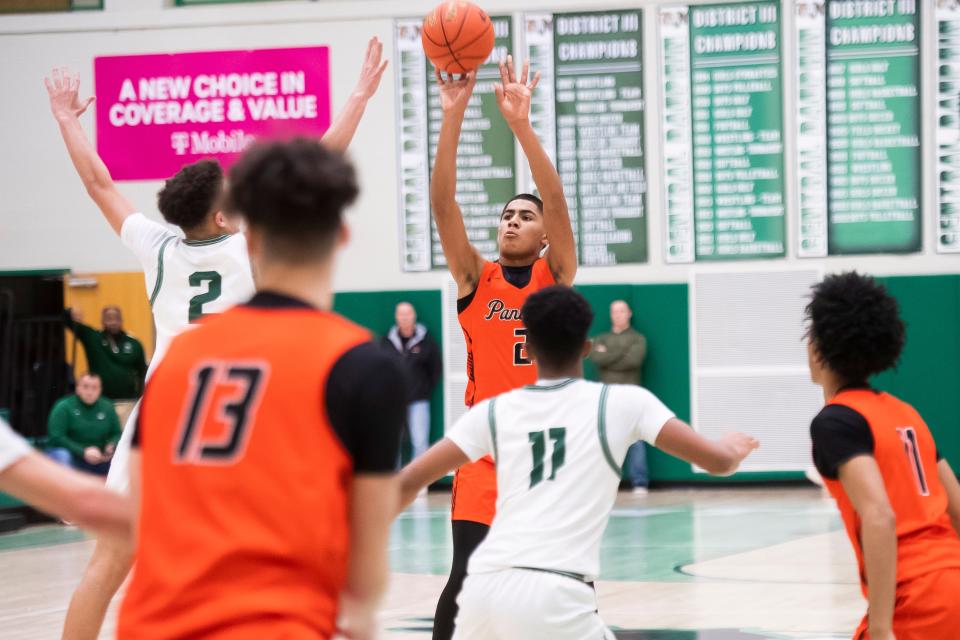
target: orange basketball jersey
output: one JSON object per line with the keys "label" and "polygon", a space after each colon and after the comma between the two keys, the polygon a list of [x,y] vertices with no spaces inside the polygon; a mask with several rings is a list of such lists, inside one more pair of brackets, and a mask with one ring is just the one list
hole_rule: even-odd
{"label": "orange basketball jersey", "polygon": [[352,460],[330,423],[324,389],[332,367],[345,352],[371,339],[367,331],[334,314],[303,307],[274,310],[240,305],[177,337],[153,377],[142,402],[137,437],[140,446],[142,487],[138,546],[132,581],[122,605],[118,629],[120,638],[155,639],[198,637],[260,640],[264,638],[332,638],[334,631],[339,595],[346,579],[349,541],[348,505]]}
{"label": "orange basketball jersey", "polygon": [[[941,569],[960,568],[960,540],[953,528],[947,512],[947,496],[939,477],[936,445],[926,423],[913,407],[889,394],[866,389],[854,389],[839,392],[829,404],[845,406],[861,414],[869,426],[874,442],[873,454],[883,478],[887,495],[896,517],[897,549],[897,580],[899,584]],[[863,592],[867,593],[862,546],[860,540],[861,524],[857,513],[838,480],[825,478],[826,486],[837,502],[849,537],[857,556]]]}
{"label": "orange basketball jersey", "polygon": [[536,367],[526,356],[526,332],[520,316],[522,306],[530,294],[556,283],[545,259],[540,258],[533,265],[529,282],[522,289],[507,281],[500,262],[485,262],[477,286],[468,305],[459,314],[459,320],[466,340],[468,384],[464,403],[469,407],[481,401],[527,384],[535,383],[537,379]]}
{"label": "orange basketball jersey", "polygon": [[[526,355],[526,332],[521,319],[521,308],[529,295],[556,283],[546,260],[541,258],[532,265],[529,282],[523,287],[516,286],[506,279],[502,265],[498,262],[485,262],[475,292],[462,302],[467,305],[459,310],[459,320],[466,340],[468,384],[465,395],[465,404],[469,407],[483,400],[537,381],[537,368]],[[492,459],[486,457],[478,461],[462,466],[455,475],[452,502],[452,519],[472,521],[490,525],[494,517],[496,501],[496,474]]]}

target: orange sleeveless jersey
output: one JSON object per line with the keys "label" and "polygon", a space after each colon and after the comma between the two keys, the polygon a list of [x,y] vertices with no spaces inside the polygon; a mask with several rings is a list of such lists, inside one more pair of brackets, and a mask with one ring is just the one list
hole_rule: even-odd
{"label": "orange sleeveless jersey", "polygon": [[239,306],[176,338],[150,383],[141,406],[139,431],[142,486],[138,546],[133,577],[120,611],[119,638],[158,639],[201,637],[209,639],[332,638],[340,593],[346,579],[349,540],[348,493],[353,462],[328,421],[324,392],[330,369],[346,351],[370,339],[367,331],[334,314],[308,309],[271,310]]}
{"label": "orange sleeveless jersey", "polygon": [[[526,336],[520,316],[522,306],[530,294],[556,283],[545,259],[540,258],[534,262],[529,283],[524,288],[517,288],[504,278],[502,266],[497,262],[485,262],[470,304],[458,316],[466,340],[468,384],[465,395],[465,403],[469,407],[483,400],[537,381],[537,367],[527,359],[525,348]],[[486,457],[478,461],[462,466],[455,475],[452,502],[452,519],[472,521],[490,525],[494,517],[496,501],[496,474],[492,459]]]}
{"label": "orange sleeveless jersey", "polygon": [[[953,528],[947,512],[947,496],[938,474],[936,445],[926,423],[912,406],[888,394],[867,390],[846,390],[836,395],[830,404],[843,405],[860,413],[868,423],[874,439],[874,457],[882,474],[887,494],[896,516],[897,550],[897,584],[902,583],[941,569],[960,568],[960,540]],[[862,547],[860,541],[860,520],[840,481],[824,478],[826,486],[837,502],[849,537],[854,547],[860,571],[863,593],[867,595]]]}

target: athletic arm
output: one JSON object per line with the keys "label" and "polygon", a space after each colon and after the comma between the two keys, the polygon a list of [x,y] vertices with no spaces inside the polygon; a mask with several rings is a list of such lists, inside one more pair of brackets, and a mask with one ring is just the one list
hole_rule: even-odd
{"label": "athletic arm", "polygon": [[450,472],[471,461],[465,452],[449,438],[444,438],[429,449],[426,453],[417,458],[403,469],[400,473],[400,499],[398,512],[402,511],[413,502],[420,490],[439,480]]}
{"label": "athletic arm", "polygon": [[458,297],[462,298],[475,291],[485,260],[469,241],[463,219],[463,214],[456,200],[457,169],[456,164],[457,150],[466,108],[469,103],[476,81],[475,72],[468,73],[461,80],[445,79],[438,70],[436,75],[439,86],[443,114],[430,185],[431,207],[447,265],[458,287]]}
{"label": "athletic arm", "polygon": [[[142,475],[141,456],[139,442],[130,449],[128,461],[130,512],[132,520],[131,531],[134,542],[139,539],[139,530],[140,514],[142,503]],[[134,427],[139,431],[140,427],[139,421]]]}
{"label": "athletic arm", "polygon": [[401,500],[398,511],[402,511],[413,501],[420,490],[443,477],[451,471],[469,462],[477,460],[487,455],[496,455],[496,448],[493,439],[495,428],[495,419],[492,401],[488,400],[478,403],[458,419],[443,439],[431,447],[427,452],[410,463],[400,472]]}
{"label": "athletic arm", "polygon": [[102,483],[89,476],[61,466],[35,452],[31,452],[0,473],[0,490],[7,492],[44,511],[96,532],[116,535],[129,540],[131,525],[131,507],[129,499],[105,488]]}
{"label": "athletic arm", "polygon": [[376,93],[388,61],[381,61],[383,46],[377,37],[372,37],[368,43],[365,57],[360,76],[356,86],[345,105],[322,137],[321,142],[329,148],[344,152],[348,147],[354,136],[365,111],[366,106],[370,98]]}
{"label": "athletic arm", "polygon": [[70,415],[66,405],[61,402],[56,404],[52,410],[48,420],[48,440],[49,446],[66,448],[73,456],[83,458],[85,446],[77,441],[68,436]]}
{"label": "athletic arm", "polygon": [[350,524],[350,551],[347,579],[341,597],[341,618],[338,623],[339,631],[352,640],[367,640],[375,637],[376,627],[375,612],[386,588],[389,572],[388,552],[389,530],[395,514],[398,498],[398,484],[394,474],[359,474],[354,477],[350,492],[349,520]]}
{"label": "athletic arm", "polygon": [[508,56],[500,65],[501,84],[495,85],[495,93],[500,110],[522,148],[543,204],[543,219],[549,247],[545,257],[557,284],[572,286],[577,269],[576,247],[567,202],[560,177],[529,121],[531,95],[540,79],[539,71],[528,84],[529,61],[524,61],[519,81],[515,73],[512,56]]}
{"label": "athletic arm", "polygon": [[340,357],[331,369],[323,396],[331,426],[351,459],[353,476],[349,496],[350,552],[347,581],[341,595],[339,631],[348,638],[366,640],[375,636],[375,612],[386,585],[388,570],[387,548],[390,526],[396,510],[399,486],[394,472],[401,433],[406,420],[406,394],[403,365],[398,356],[376,342],[366,342],[349,350]]}
{"label": "athletic arm", "polygon": [[859,517],[861,526],[861,537],[867,585],[869,589],[868,604],[869,637],[879,639],[892,638],[893,620],[896,590],[897,552],[896,517],[888,498],[881,473],[875,459],[869,455],[859,455],[848,460],[839,466],[839,480]]}
{"label": "athletic arm", "polygon": [[758,440],[741,433],[729,433],[716,440],[705,438],[695,431],[686,423],[674,417],[668,420],[663,426],[654,443],[657,448],[671,455],[694,464],[714,475],[724,476],[733,474],[737,469],[744,458],[759,446]]}
{"label": "athletic arm", "polygon": [[88,193],[114,231],[119,235],[125,219],[136,211],[133,205],[117,188],[107,168],[86,136],[78,119],[93,101],[92,97],[84,101],[78,99],[79,77],[63,69],[55,69],[51,77],[45,79],[51,110],[58,123],[61,135],[75,169]]}
{"label": "athletic arm", "polygon": [[945,459],[941,459],[938,463],[938,476],[946,491],[948,502],[948,513],[954,529],[960,537],[960,483],[951,468],[949,464]]}

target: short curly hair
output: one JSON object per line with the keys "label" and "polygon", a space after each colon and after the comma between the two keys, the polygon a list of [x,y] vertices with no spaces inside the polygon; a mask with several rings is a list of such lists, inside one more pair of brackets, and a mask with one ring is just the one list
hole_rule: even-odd
{"label": "short curly hair", "polygon": [[240,161],[231,168],[229,188],[225,208],[229,213],[241,215],[250,227],[263,232],[265,248],[271,255],[289,262],[305,262],[325,257],[333,247],[342,221],[343,210],[355,200],[359,192],[355,170],[349,161],[339,152],[327,148],[315,140],[297,137],[291,141],[258,143],[248,149]]}
{"label": "short curly hair", "polygon": [[174,176],[167,180],[158,195],[158,208],[166,221],[185,230],[193,229],[202,225],[206,217],[219,209],[224,189],[224,174],[219,164],[213,160],[206,159],[183,166]]}
{"label": "short curly hair", "polygon": [[580,360],[594,316],[591,306],[583,296],[572,288],[560,285],[554,285],[540,290],[530,295],[524,304],[521,311],[523,322],[527,330],[527,342],[534,351],[537,361],[550,367],[557,368],[568,366]]}
{"label": "short curly hair", "polygon": [[811,300],[806,308],[807,334],[817,351],[822,362],[840,377],[845,384],[866,383],[869,377],[896,366],[905,343],[905,326],[899,315],[898,303],[875,278],[852,271],[828,276],[821,282],[813,286]]}

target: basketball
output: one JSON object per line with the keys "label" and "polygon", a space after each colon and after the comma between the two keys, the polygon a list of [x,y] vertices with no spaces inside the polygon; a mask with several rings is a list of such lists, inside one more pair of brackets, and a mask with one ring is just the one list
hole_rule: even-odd
{"label": "basketball", "polygon": [[487,13],[472,3],[463,1],[441,3],[425,17],[421,34],[422,43],[426,55],[439,70],[449,73],[461,74],[477,69],[489,56],[494,46],[494,31],[492,23]]}

